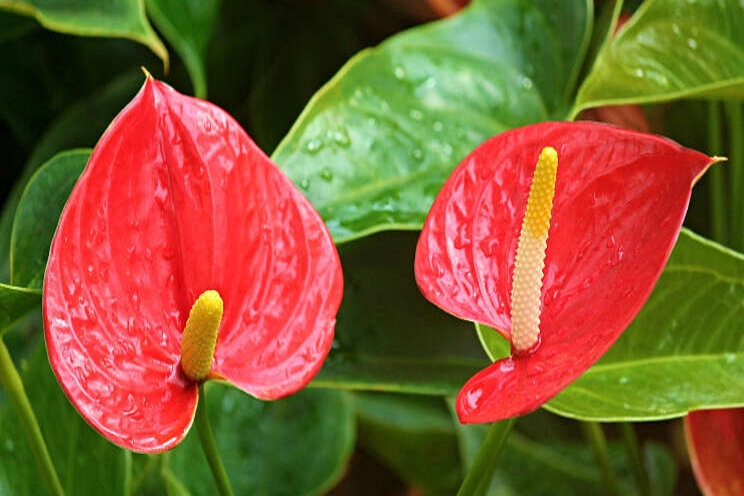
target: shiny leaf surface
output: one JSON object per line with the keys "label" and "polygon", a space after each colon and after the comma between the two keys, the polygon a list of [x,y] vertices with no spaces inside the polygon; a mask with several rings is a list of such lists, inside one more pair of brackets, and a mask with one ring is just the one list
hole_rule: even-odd
{"label": "shiny leaf surface", "polygon": [[482,144],[462,162],[448,180],[433,205],[417,247],[415,267],[417,282],[425,297],[450,313],[495,327],[508,339],[511,331],[511,289],[517,243],[537,157],[544,146],[553,146],[558,152],[559,165],[541,290],[540,345],[533,353],[500,360],[470,379],[458,396],[458,413],[464,423],[493,421],[532,411],[571,383],[607,351],[644,304],[673,247],[689,201],[692,184],[712,161],[708,157],[661,138],[593,123],[543,123],[506,132]]}
{"label": "shiny leaf surface", "polygon": [[744,257],[683,229],[668,263],[647,303],[624,334],[601,360],[564,391],[545,406],[560,415],[603,421],[620,420],[652,420],[682,416],[691,410],[709,408],[744,406],[744,395],[741,389],[733,386],[744,380],[744,335],[740,331],[744,316]]}
{"label": "shiny leaf surface", "polygon": [[[355,436],[354,410],[347,393],[328,390],[305,390],[285,399],[272,402],[264,402],[252,398],[240,391],[215,384],[206,390],[210,420],[235,494],[259,494],[267,496],[297,496],[325,494],[336,484],[343,474],[353,451]],[[171,474],[190,495],[216,494],[217,492],[196,432],[192,432],[181,445],[167,455],[167,473]]]}
{"label": "shiny leaf surface", "polygon": [[575,106],[575,113],[584,108],[605,105],[652,102],[691,97],[744,98],[744,6],[737,0],[703,0],[697,1],[647,0],[632,19],[600,53],[592,70],[581,86]]}
{"label": "shiny leaf surface", "polygon": [[[43,344],[39,344],[22,369],[22,376],[29,399],[33,407],[52,459],[57,461],[56,466],[61,482],[68,496],[91,496],[103,494],[121,494],[126,476],[128,453],[114,446],[88,426],[69,403],[60,389],[49,366]],[[18,417],[12,404],[5,402],[0,410],[0,431],[3,435],[0,445],[0,494],[7,496],[31,496],[47,494],[43,479],[39,476],[35,461]]]}
{"label": "shiny leaf surface", "polygon": [[87,163],[92,150],[73,150],[58,154],[44,164],[29,182],[20,200],[14,221],[11,239],[11,280],[13,284],[31,289],[41,290],[50,246],[63,208],[77,180]]}
{"label": "shiny leaf surface", "polygon": [[703,493],[707,496],[736,496],[744,492],[744,436],[744,407],[735,409],[705,410],[691,412],[685,419],[685,430],[687,445],[696,479]]}
{"label": "shiny leaf surface", "polygon": [[591,20],[591,3],[575,0],[559,3],[522,0],[480,0],[450,19],[406,31],[356,56],[316,94],[272,157],[306,194],[326,222],[337,243],[385,229],[419,229],[434,198],[455,164],[483,140],[510,128],[563,115],[588,42]]}
{"label": "shiny leaf surface", "polygon": [[206,98],[207,92],[206,67],[206,52],[218,15],[220,4],[220,0],[190,0],[186,1],[172,0],[146,0],[147,10],[154,23],[173,47],[181,58],[189,73],[194,89],[194,95],[200,98]]}
{"label": "shiny leaf surface", "polygon": [[432,394],[454,394],[473,373],[488,364],[488,359],[479,344],[471,325],[443,313],[424,299],[415,284],[412,267],[417,233],[381,233],[340,246],[340,251],[345,281],[344,296],[338,316],[334,343],[324,365],[312,385],[327,387]]}
{"label": "shiny leaf surface", "polygon": [[51,30],[81,36],[114,37],[128,38],[146,45],[168,66],[168,52],[150,25],[145,14],[144,0],[116,0],[103,3],[93,0],[76,1],[66,0],[1,0],[0,7],[33,17],[44,27]]}
{"label": "shiny leaf surface", "polygon": [[118,116],[98,143],[63,212],[52,244],[44,284],[44,307],[47,346],[52,366],[65,392],[84,417],[106,437],[137,452],[170,449],[182,439],[191,424],[196,402],[196,386],[183,378],[179,364],[181,334],[191,305],[204,290],[217,289],[226,303],[212,371],[259,398],[278,398],[300,389],[317,373],[331,344],[335,314],[341,299],[342,278],[337,254],[326,228],[310,205],[226,112],[208,103],[178,94],[168,86],[149,78],[138,95]]}

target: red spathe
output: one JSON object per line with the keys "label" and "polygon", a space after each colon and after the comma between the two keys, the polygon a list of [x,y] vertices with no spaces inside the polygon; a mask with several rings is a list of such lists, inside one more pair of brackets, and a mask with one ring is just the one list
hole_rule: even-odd
{"label": "red spathe", "polygon": [[541,307],[541,343],[532,355],[510,357],[496,362],[471,378],[458,395],[457,410],[462,423],[496,421],[533,411],[563,389],[601,357],[635,317],[649,295],[675,243],[689,201],[691,186],[713,160],[706,156],[659,137],[588,122],[549,122],[508,131],[481,144],[456,168],[437,197],[427,219],[417,247],[415,269],[418,285],[427,299],[456,316],[493,326],[509,340],[511,287],[518,239],[537,157],[543,148],[550,145],[558,151],[559,166],[546,254]]}
{"label": "red spathe", "polygon": [[184,437],[192,422],[197,400],[197,385],[184,377],[179,363],[181,335],[191,307],[203,290],[217,290],[225,302],[212,371],[250,394],[268,400],[293,393],[308,383],[320,368],[331,345],[336,314],[342,297],[343,281],[339,258],[327,229],[311,205],[227,113],[212,104],[182,95],[149,77],[139,94],[114,120],[97,145],[64,210],[52,245],[45,278],[43,301],[47,348],[51,365],[64,391],[85,419],[109,440],[134,451],[155,452],[172,448]]}

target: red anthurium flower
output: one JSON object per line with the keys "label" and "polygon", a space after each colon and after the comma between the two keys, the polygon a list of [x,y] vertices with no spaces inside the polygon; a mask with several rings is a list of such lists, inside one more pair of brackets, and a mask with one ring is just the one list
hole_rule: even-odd
{"label": "red anthurium flower", "polygon": [[738,496],[744,494],[744,423],[744,407],[735,409],[705,410],[691,412],[685,419],[685,430],[688,448],[694,472],[699,486],[706,496]]}
{"label": "red anthurium flower", "polygon": [[496,421],[532,411],[559,392],[588,368],[611,346],[645,303],[673,247],[689,201],[691,186],[714,160],[662,138],[589,122],[550,122],[504,132],[480,145],[456,168],[437,197],[428,216],[417,247],[415,269],[418,285],[427,299],[456,316],[493,326],[512,343],[513,355],[493,364],[470,379],[457,398],[457,412],[464,423]]}
{"label": "red anthurium flower", "polygon": [[[139,94],[115,119],[97,145],[64,210],[52,245],[45,278],[43,301],[47,348],[51,365],[65,393],[84,418],[107,438],[125,448],[145,452],[163,451],[176,445],[187,433],[195,414],[198,381],[210,378],[226,380],[257,398],[274,399],[293,393],[308,383],[320,368],[331,345],[336,312],[340,304],[343,284],[339,258],[327,229],[311,205],[230,116],[212,104],[182,95],[149,77]],[[200,335],[199,326],[209,328],[210,336]]]}

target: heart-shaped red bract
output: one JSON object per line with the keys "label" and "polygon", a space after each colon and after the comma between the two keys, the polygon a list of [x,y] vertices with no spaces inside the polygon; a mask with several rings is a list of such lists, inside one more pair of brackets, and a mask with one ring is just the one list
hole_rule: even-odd
{"label": "heart-shaped red bract", "polygon": [[685,419],[685,430],[689,454],[699,487],[706,496],[738,496],[744,494],[744,408],[705,410],[691,412]]}
{"label": "heart-shaped red bract", "polygon": [[184,377],[180,364],[181,335],[190,310],[200,293],[217,289],[225,303],[211,372],[258,398],[273,399],[293,393],[308,383],[320,368],[331,345],[336,313],[341,302],[343,281],[338,255],[327,229],[313,207],[227,113],[209,103],[188,97],[149,77],[139,94],[114,120],[97,145],[64,210],[52,245],[45,277],[43,301],[47,348],[52,368],[70,400],[89,423],[111,441],[133,451],[154,452],[171,448],[184,437],[192,422],[197,400],[197,385]]}
{"label": "heart-shaped red bract", "polygon": [[417,247],[415,270],[418,285],[427,299],[456,316],[495,327],[509,340],[512,277],[519,234],[537,158],[544,146],[557,149],[559,162],[542,286],[541,343],[533,354],[502,359],[472,377],[457,397],[457,412],[464,423],[496,421],[532,411],[563,389],[589,367],[612,345],[644,304],[673,247],[689,201],[691,186],[711,162],[711,158],[659,137],[588,122],[551,122],[510,130],[483,143],[462,161],[446,182],[429,213]]}

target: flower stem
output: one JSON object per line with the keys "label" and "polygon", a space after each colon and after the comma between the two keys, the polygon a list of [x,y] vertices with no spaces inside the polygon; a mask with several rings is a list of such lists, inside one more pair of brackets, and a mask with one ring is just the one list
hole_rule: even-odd
{"label": "flower stem", "polygon": [[744,116],[741,104],[737,102],[727,102],[725,108],[728,119],[728,142],[731,179],[730,186],[731,237],[730,242],[732,247],[736,249],[744,249],[744,204],[742,200],[742,190],[744,186]]}
{"label": "flower stem", "polygon": [[[708,173],[709,196],[712,233],[715,240],[722,243],[726,242],[727,221],[725,207],[725,193],[723,173],[723,169],[719,166],[713,166]],[[707,130],[708,152],[713,155],[722,154],[722,120],[719,102],[714,101],[708,102],[708,123]]]}
{"label": "flower stem", "polygon": [[585,436],[590,443],[596,459],[601,471],[606,494],[614,496],[619,496],[620,494],[617,478],[611,466],[607,448],[607,443],[600,423],[587,421],[581,423]]}
{"label": "flower stem", "polygon": [[651,487],[649,478],[643,463],[643,458],[633,424],[628,422],[624,422],[619,425],[631,467],[639,489],[640,496],[650,496],[651,492]]}
{"label": "flower stem", "polygon": [[56,472],[31,405],[25,391],[22,380],[2,339],[0,339],[0,382],[5,389],[9,398],[15,407],[40,471],[47,486],[50,494],[57,496],[64,495],[63,489]]}
{"label": "flower stem", "polygon": [[485,494],[492,479],[497,466],[500,455],[503,450],[506,438],[517,418],[512,418],[491,424],[487,434],[457,494],[459,496],[475,496]]}
{"label": "flower stem", "polygon": [[204,383],[199,384],[199,397],[195,421],[200,441],[206,458],[219,492],[221,496],[232,496],[234,495],[225,469],[219,454],[215,439],[208,419]]}

